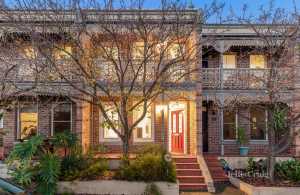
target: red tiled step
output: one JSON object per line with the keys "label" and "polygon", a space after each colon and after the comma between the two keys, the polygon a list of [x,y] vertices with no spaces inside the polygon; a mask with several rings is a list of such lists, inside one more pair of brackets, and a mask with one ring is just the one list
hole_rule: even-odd
{"label": "red tiled step", "polygon": [[220,162],[219,161],[217,156],[213,155],[207,155],[209,156],[204,156],[206,163],[211,174],[212,178],[214,182],[225,182],[229,181],[228,177],[225,173]]}
{"label": "red tiled step", "polygon": [[207,191],[207,187],[206,184],[202,183],[180,183],[179,186],[180,190],[183,191]]}
{"label": "red tiled step", "polygon": [[216,161],[210,161],[212,162],[207,162],[207,166],[210,167],[220,167],[221,169],[221,165],[220,162]]}
{"label": "red tiled step", "polygon": [[199,169],[199,165],[195,163],[176,163],[176,168],[179,169]]}
{"label": "red tiled step", "polygon": [[177,163],[197,163],[197,159],[196,158],[186,157],[182,157],[178,158],[174,158],[176,164]]}
{"label": "red tiled step", "polygon": [[204,183],[205,181],[204,182],[204,177],[202,176],[177,176],[177,178],[179,181],[179,183]]}
{"label": "red tiled step", "polygon": [[178,176],[202,176],[202,173],[200,169],[177,169],[176,171]]}

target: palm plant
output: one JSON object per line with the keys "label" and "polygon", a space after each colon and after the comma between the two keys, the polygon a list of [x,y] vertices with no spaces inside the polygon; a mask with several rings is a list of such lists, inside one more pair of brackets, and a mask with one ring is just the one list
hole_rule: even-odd
{"label": "palm plant", "polygon": [[72,152],[76,150],[77,148],[78,139],[77,135],[69,131],[66,131],[62,133],[57,133],[54,137],[52,141],[52,145],[53,143],[54,147],[63,148],[64,150],[64,156],[66,156],[69,149]]}

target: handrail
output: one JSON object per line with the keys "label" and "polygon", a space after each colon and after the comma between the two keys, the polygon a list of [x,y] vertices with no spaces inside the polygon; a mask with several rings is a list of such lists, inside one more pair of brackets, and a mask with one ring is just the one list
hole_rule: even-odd
{"label": "handrail", "polygon": [[8,192],[19,195],[25,195],[25,190],[17,185],[14,184],[2,178],[0,178],[0,188],[2,188],[2,189],[7,191]]}

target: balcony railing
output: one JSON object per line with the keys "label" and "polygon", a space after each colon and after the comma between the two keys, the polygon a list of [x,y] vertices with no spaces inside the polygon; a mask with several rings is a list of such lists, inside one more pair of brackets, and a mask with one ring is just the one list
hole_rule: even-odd
{"label": "balcony railing", "polygon": [[275,84],[276,88],[284,89],[288,89],[292,87],[293,81],[293,72],[291,68],[287,68],[265,69],[239,68],[231,69],[213,68],[202,68],[202,80],[203,88],[214,89],[266,89],[271,84],[273,88]]}

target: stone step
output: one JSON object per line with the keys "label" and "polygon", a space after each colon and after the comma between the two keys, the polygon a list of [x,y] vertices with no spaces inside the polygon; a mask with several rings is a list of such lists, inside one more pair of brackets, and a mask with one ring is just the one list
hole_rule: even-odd
{"label": "stone step", "polygon": [[179,169],[199,169],[199,165],[196,163],[176,163],[176,168]]}
{"label": "stone step", "polygon": [[181,183],[205,183],[204,177],[202,176],[177,176],[177,178],[180,184]]}
{"label": "stone step", "polygon": [[183,183],[179,184],[179,187],[180,191],[207,191],[207,187],[206,184],[202,183]]}
{"label": "stone step", "polygon": [[179,157],[181,158],[177,157],[175,158],[174,159],[175,163],[197,163],[197,158],[193,157]]}
{"label": "stone step", "polygon": [[197,169],[177,169],[176,171],[178,176],[202,176],[202,173],[200,169],[199,168]]}

